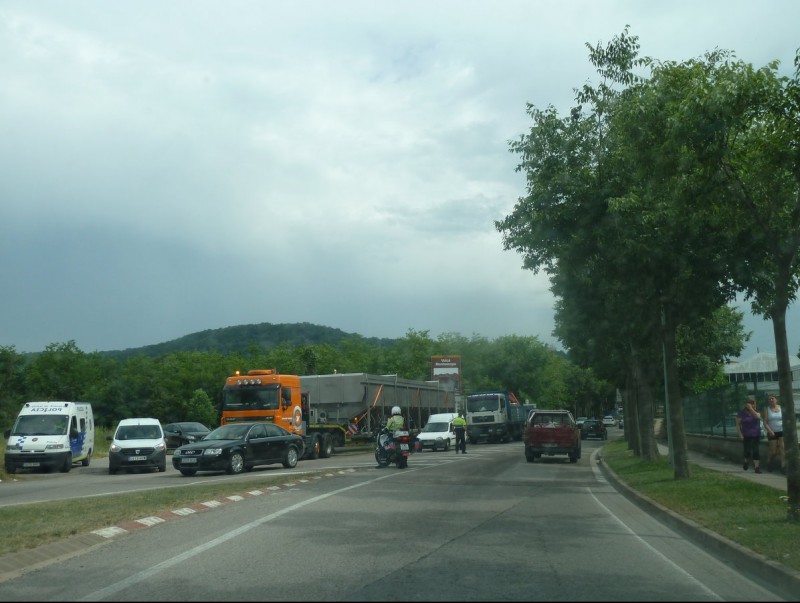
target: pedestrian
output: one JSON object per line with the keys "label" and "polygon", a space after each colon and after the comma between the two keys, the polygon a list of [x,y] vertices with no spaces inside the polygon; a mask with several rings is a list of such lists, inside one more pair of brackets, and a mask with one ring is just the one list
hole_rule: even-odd
{"label": "pedestrian", "polygon": [[767,471],[771,472],[773,468],[773,463],[776,457],[780,457],[781,471],[786,472],[785,451],[783,433],[782,409],[778,403],[777,396],[771,393],[768,398],[768,404],[762,413],[764,426],[766,431],[769,445],[769,451],[767,463]]}
{"label": "pedestrian", "polygon": [[453,419],[452,424],[453,425],[456,437],[456,454],[460,450],[464,455],[466,452],[466,421],[461,413]]}
{"label": "pedestrian", "polygon": [[744,407],[736,414],[736,425],[739,438],[742,442],[744,455],[743,469],[748,471],[749,463],[752,459],[755,469],[755,473],[761,473],[759,448],[761,435],[761,415],[756,409],[756,403],[753,397],[748,397],[745,401]]}

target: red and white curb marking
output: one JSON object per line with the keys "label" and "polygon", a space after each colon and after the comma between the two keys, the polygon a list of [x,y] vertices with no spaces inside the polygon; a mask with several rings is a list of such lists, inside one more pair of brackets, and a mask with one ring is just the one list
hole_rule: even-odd
{"label": "red and white curb marking", "polygon": [[91,533],[104,538],[111,539],[119,537],[140,529],[156,526],[169,520],[190,515],[232,503],[263,495],[275,494],[298,485],[321,479],[325,477],[332,477],[354,472],[354,469],[336,471],[335,473],[327,473],[297,480],[280,485],[269,486],[262,489],[251,490],[239,495],[233,495],[217,500],[205,501],[192,506],[179,508],[157,516],[150,516],[123,523],[116,526],[94,530]]}

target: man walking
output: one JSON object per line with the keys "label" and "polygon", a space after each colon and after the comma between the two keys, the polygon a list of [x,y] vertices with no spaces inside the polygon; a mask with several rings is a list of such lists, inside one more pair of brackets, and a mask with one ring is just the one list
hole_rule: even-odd
{"label": "man walking", "polygon": [[460,449],[463,455],[466,453],[466,421],[463,417],[463,413],[454,418],[452,422],[455,431],[456,439],[456,454]]}

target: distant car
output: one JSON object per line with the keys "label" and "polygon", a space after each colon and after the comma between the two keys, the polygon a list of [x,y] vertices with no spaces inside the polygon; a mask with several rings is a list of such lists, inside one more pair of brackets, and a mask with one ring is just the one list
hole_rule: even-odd
{"label": "distant car", "polygon": [[247,422],[227,424],[212,430],[200,441],[178,447],[174,452],[172,458],[173,467],[186,476],[193,476],[199,471],[224,471],[229,474],[239,474],[245,471],[251,471],[255,466],[280,463],[287,468],[294,468],[305,451],[302,437],[292,433],[273,423]]}
{"label": "distant car", "polygon": [[581,439],[596,438],[603,440],[607,440],[607,429],[602,421],[594,419],[587,419],[583,424],[581,428]]}
{"label": "distant car", "polygon": [[618,427],[619,429],[623,429],[624,427],[624,418],[622,417],[620,417],[618,421]]}
{"label": "distant car", "polygon": [[612,427],[616,425],[616,422],[613,416],[607,415],[603,417],[602,422],[606,427],[612,426]]}
{"label": "distant car", "polygon": [[163,430],[168,449],[173,449],[185,444],[191,443],[199,440],[211,431],[210,429],[201,423],[197,422],[178,422],[164,425]]}
{"label": "distant car", "polygon": [[108,474],[114,474],[120,469],[132,470],[137,469],[156,469],[160,472],[166,471],[166,443],[160,422],[154,418],[132,418],[121,420],[112,436],[107,436],[107,440],[111,442],[108,453]]}

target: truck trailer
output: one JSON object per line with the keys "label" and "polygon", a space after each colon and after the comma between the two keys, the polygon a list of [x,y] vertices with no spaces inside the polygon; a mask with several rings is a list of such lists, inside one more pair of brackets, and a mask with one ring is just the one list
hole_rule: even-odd
{"label": "truck trailer", "polygon": [[305,446],[304,458],[329,457],[335,447],[343,447],[352,442],[371,441],[393,406],[400,406],[411,430],[425,421],[430,414],[454,409],[454,402],[448,392],[439,389],[435,382],[408,380],[392,375],[372,375],[364,373],[340,373],[305,376],[281,374],[276,369],[256,369],[243,374],[239,372],[227,378],[223,390],[222,424],[240,421],[266,421],[273,422],[304,438]]}

